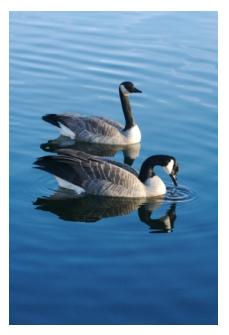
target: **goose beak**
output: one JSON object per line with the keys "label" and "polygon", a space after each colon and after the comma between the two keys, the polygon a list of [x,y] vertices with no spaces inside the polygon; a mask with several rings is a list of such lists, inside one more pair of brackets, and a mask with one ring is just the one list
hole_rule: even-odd
{"label": "goose beak", "polygon": [[176,175],[170,174],[169,175],[171,178],[173,182],[176,187],[178,186],[176,178]]}
{"label": "goose beak", "polygon": [[142,93],[142,91],[137,89],[136,87],[133,87],[133,91],[131,92],[136,93]]}

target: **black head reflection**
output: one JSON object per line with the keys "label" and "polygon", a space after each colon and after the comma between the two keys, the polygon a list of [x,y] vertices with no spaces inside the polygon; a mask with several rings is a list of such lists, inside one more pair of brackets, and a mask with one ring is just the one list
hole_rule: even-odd
{"label": "black head reflection", "polygon": [[152,206],[149,204],[145,204],[141,206],[138,210],[138,213],[140,220],[148,225],[151,233],[165,233],[172,232],[174,228],[174,224],[176,219],[176,203],[172,203],[169,208],[164,215],[158,218],[152,219],[151,217],[153,212],[155,208],[152,209]]}
{"label": "black head reflection", "polygon": [[45,143],[42,143],[40,146],[41,149],[47,152],[51,152],[55,153],[59,149],[68,148],[70,149],[82,151],[89,154],[104,157],[112,157],[120,151],[123,151],[124,163],[131,166],[135,160],[139,156],[141,145],[142,144],[138,143],[129,145],[117,145],[101,144],[93,143],[79,142],[68,138],[64,136],[59,136],[57,139],[51,140]]}

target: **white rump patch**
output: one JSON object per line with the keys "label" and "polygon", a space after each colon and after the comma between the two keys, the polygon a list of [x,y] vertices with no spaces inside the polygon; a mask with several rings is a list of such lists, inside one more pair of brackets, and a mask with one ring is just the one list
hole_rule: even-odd
{"label": "white rump patch", "polygon": [[75,135],[73,131],[72,131],[67,127],[60,122],[58,122],[58,123],[60,127],[60,134],[67,137],[71,138],[73,140],[75,139]]}
{"label": "white rump patch", "polygon": [[164,171],[168,174],[171,174],[172,171],[174,166],[174,161],[172,158],[167,165],[163,167]]}
{"label": "white rump patch", "polygon": [[60,187],[61,187],[75,191],[78,194],[80,194],[86,191],[82,188],[63,179],[59,177],[55,176],[56,179]]}
{"label": "white rump patch", "polygon": [[141,140],[141,133],[139,128],[138,125],[133,126],[132,128],[122,131],[123,134],[126,138],[128,144],[130,144],[139,143]]}

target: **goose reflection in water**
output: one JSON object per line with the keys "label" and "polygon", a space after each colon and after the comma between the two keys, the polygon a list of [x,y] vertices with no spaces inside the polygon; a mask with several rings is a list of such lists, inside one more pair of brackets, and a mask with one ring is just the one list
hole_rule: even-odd
{"label": "goose reflection in water", "polygon": [[123,153],[124,161],[122,162],[131,166],[137,157],[139,156],[141,145],[140,143],[133,144],[127,145],[115,145],[103,144],[80,142],[71,139],[61,135],[57,138],[53,140],[49,140],[49,141],[40,145],[41,149],[47,152],[56,152],[58,149],[65,148],[82,151],[92,155],[100,156],[105,157],[114,157],[117,152],[122,151]]}
{"label": "goose reflection in water", "polygon": [[151,217],[153,210],[151,204],[146,204],[142,206],[139,207],[138,212],[139,217],[141,221],[145,223],[150,227],[150,231],[151,233],[156,231],[159,232],[172,232],[174,227],[174,225],[176,218],[176,203],[172,203],[167,211],[164,216],[159,217],[161,218],[153,219]]}
{"label": "goose reflection in water", "polygon": [[144,199],[134,198],[135,199],[125,198],[116,198],[96,196],[88,196],[76,197],[74,191],[61,188],[59,188],[55,193],[48,197],[40,197],[33,203],[36,209],[50,212],[56,215],[60,218],[66,221],[85,222],[85,223],[96,222],[104,218],[127,215],[136,210],[138,210],[138,216],[140,220],[149,226],[151,232],[172,232],[176,218],[176,204],[172,203],[164,215],[158,218],[152,219],[151,217],[153,212],[161,207],[164,201],[163,198],[157,198],[151,199],[149,203],[144,203]]}

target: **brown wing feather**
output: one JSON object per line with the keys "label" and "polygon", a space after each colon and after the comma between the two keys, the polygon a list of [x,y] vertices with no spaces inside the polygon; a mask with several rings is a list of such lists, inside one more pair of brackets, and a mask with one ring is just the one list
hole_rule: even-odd
{"label": "brown wing feather", "polygon": [[100,117],[77,117],[73,115],[69,114],[59,115],[59,122],[63,124],[67,127],[73,132],[75,133],[76,139],[83,141],[95,141],[103,137],[113,138],[116,136],[120,135],[120,131],[122,130],[122,126],[117,122]]}
{"label": "brown wing feather", "polygon": [[79,158],[79,154],[81,158],[83,161],[83,159],[87,161],[90,159],[90,160],[99,161],[103,161],[108,162],[108,163],[123,169],[127,171],[137,177],[138,177],[139,173],[134,169],[128,165],[123,163],[114,161],[109,159],[100,157],[101,156],[90,155],[84,152],[79,151],[71,149],[59,149],[55,151],[59,154],[65,155],[67,156]]}

